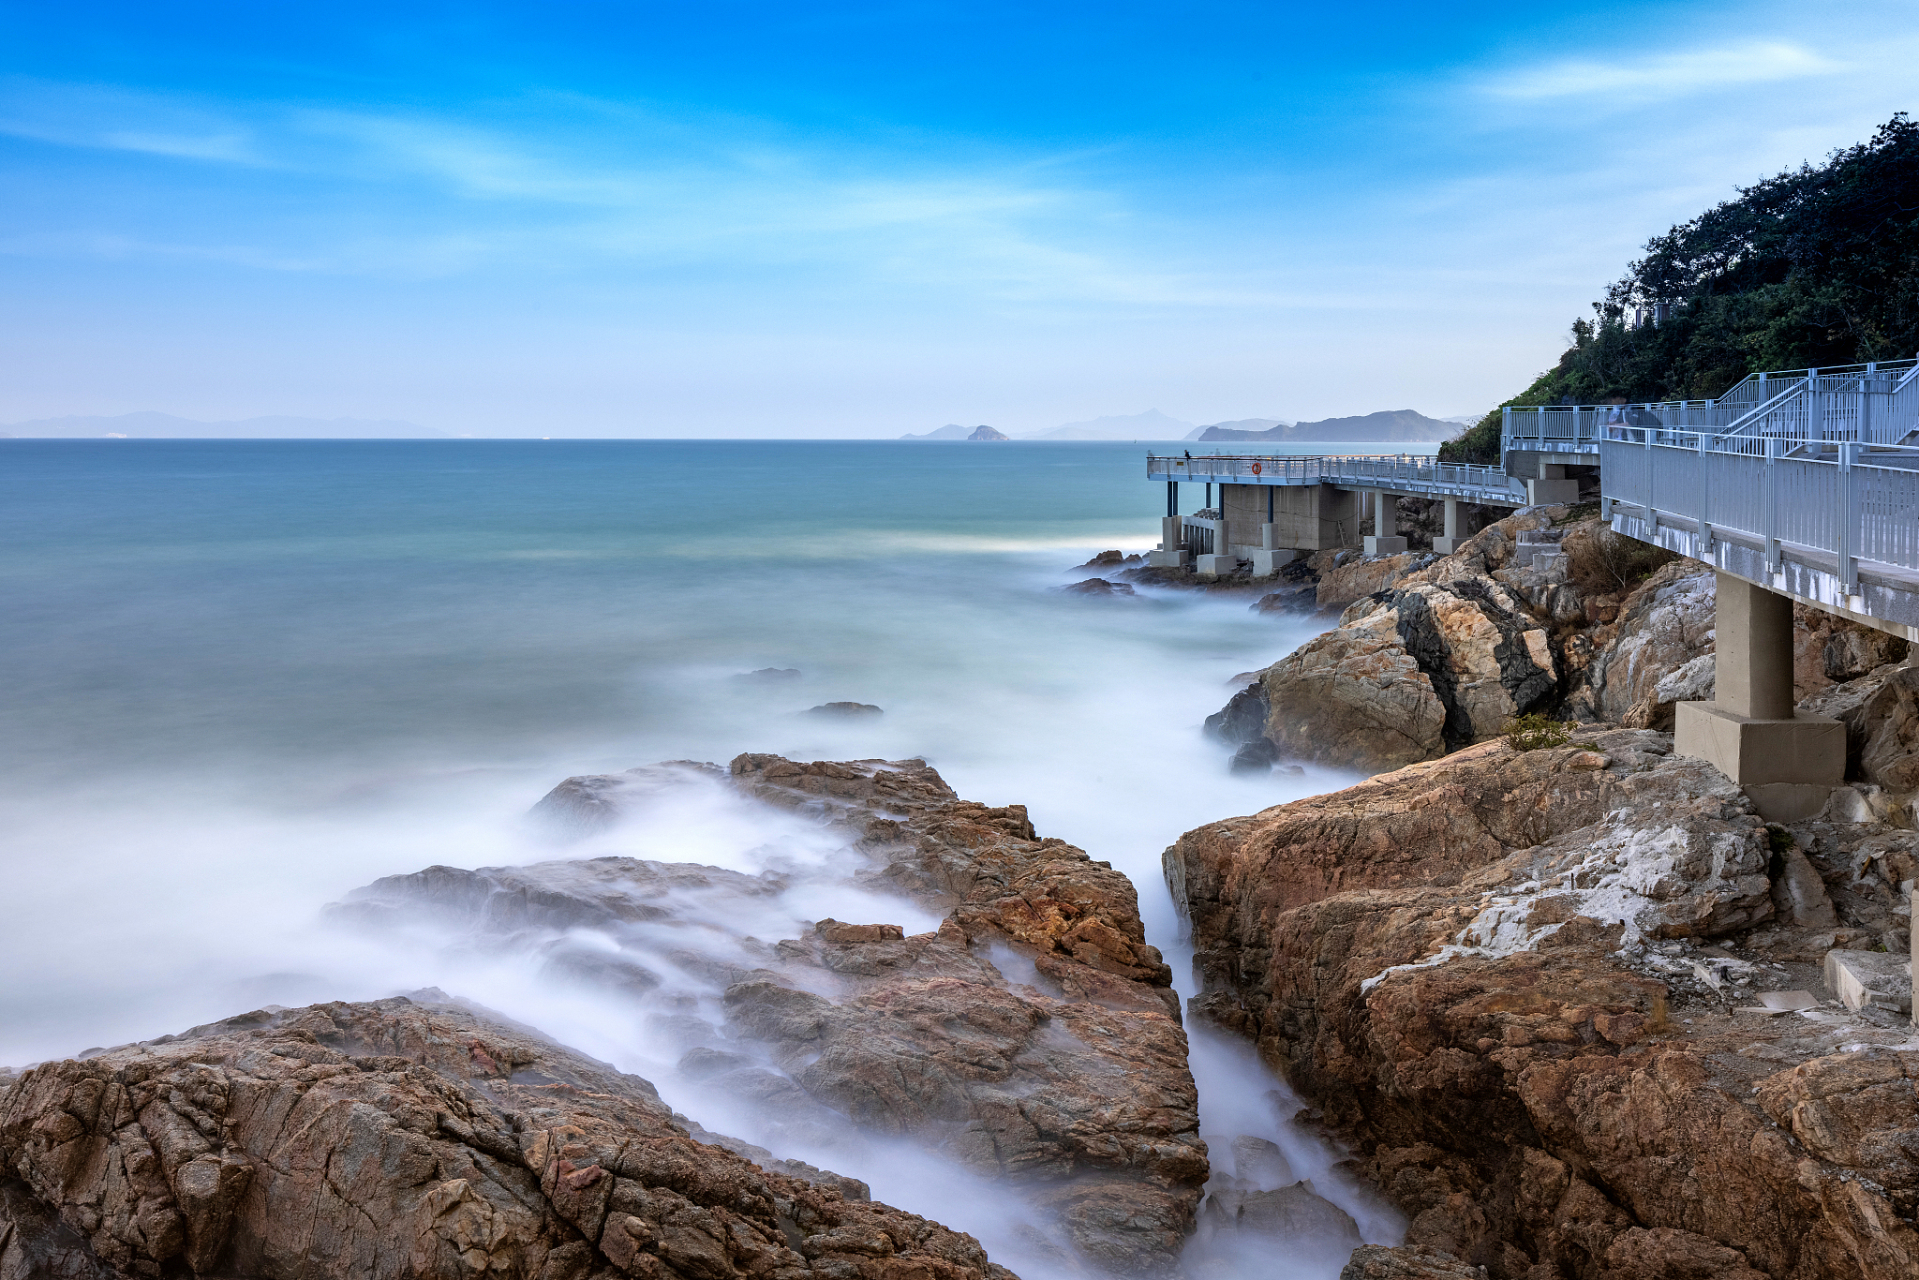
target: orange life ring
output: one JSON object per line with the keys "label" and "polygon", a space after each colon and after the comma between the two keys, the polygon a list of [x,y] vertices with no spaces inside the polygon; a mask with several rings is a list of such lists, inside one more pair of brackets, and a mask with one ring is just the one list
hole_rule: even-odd
{"label": "orange life ring", "polygon": [[1253,475],[1260,475],[1262,468],[1262,464],[1256,461],[1251,464],[1250,470]]}

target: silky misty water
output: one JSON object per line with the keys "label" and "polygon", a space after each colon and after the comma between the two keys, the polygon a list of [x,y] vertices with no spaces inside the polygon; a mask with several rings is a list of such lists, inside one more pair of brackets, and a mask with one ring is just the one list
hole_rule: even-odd
{"label": "silky misty water", "polygon": [[[760,1142],[750,1119],[680,1083],[642,1029],[575,990],[555,989],[513,958],[348,936],[322,925],[320,908],[373,879],[433,865],[498,866],[556,857],[524,824],[525,810],[564,776],[763,750],[802,759],[927,758],[966,799],[1027,805],[1034,823],[1132,876],[1149,932],[1191,995],[1190,958],[1160,873],[1160,852],[1187,828],[1347,783],[1342,775],[1234,777],[1199,725],[1227,699],[1233,674],[1272,662],[1311,636],[1312,625],[1252,614],[1246,594],[1143,591],[1138,598],[1079,598],[1058,592],[1094,550],[1152,546],[1164,490],[1143,480],[1145,446],[1077,443],[0,441],[0,806],[9,910],[0,945],[0,1064],[20,1064],[163,1034],[263,1005],[370,999],[431,985],[478,1002],[657,1083],[666,1099],[709,1127]],[[1195,1029],[1193,1065],[1216,1165],[1229,1161],[1220,1134],[1265,1133],[1376,1241],[1397,1238],[1393,1217],[1329,1167],[1336,1155],[1285,1122],[1292,1104],[1242,1044]],[[723,803],[680,801],[585,850],[757,871],[768,857],[831,859],[799,824]],[[817,1160],[874,1182],[875,1196],[971,1232],[1029,1280],[1046,1274],[1004,1189],[955,1195],[954,1170],[900,1149]],[[782,937],[827,914],[931,927],[910,903],[849,902],[803,884],[756,923]],[[880,719],[831,723],[799,714],[829,700],[879,704]],[[1340,1261],[1301,1242],[1300,1256],[1260,1274],[1335,1275]],[[769,666],[802,674],[770,683],[737,678]]]}

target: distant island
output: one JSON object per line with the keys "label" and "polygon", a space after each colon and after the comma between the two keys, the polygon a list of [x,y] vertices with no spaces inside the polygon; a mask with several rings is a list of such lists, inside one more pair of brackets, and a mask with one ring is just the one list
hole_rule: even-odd
{"label": "distant island", "polygon": [[982,424],[970,429],[958,424],[949,424],[928,433],[902,435],[899,439],[916,441],[933,440],[1000,441],[1011,439],[1007,435],[988,425]]}
{"label": "distant island", "polygon": [[21,438],[95,438],[300,439],[333,438],[360,439],[450,438],[447,433],[398,420],[322,419],[284,416],[271,416],[232,421],[203,421],[150,411],[110,416],[69,416],[14,423],[0,429],[0,434]]}
{"label": "distant island", "polygon": [[1202,442],[1225,441],[1298,442],[1384,442],[1441,443],[1460,434],[1462,424],[1431,418],[1409,409],[1402,409],[1288,425],[1280,421],[1259,428],[1252,425],[1265,420],[1251,420],[1207,426],[1192,438]]}

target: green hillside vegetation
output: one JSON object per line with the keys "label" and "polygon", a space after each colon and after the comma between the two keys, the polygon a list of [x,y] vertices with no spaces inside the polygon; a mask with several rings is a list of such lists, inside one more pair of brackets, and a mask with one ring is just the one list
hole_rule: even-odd
{"label": "green hillside vegetation", "polygon": [[[1594,318],[1574,321],[1571,345],[1554,366],[1506,405],[1631,402],[1717,397],[1750,373],[1919,356],[1919,127],[1902,112],[1878,129],[1869,141],[1834,152],[1822,165],[1807,164],[1740,190],[1740,195],[1650,240],[1644,254],[1594,307]],[[1439,453],[1447,461],[1497,463],[1500,415],[1496,410]],[[1662,324],[1628,327],[1634,312],[1669,308]]]}

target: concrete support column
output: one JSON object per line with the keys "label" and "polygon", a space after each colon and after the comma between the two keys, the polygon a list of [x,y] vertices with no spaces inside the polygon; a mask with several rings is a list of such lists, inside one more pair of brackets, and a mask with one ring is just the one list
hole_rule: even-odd
{"label": "concrete support column", "polygon": [[1373,492],[1371,496],[1374,504],[1374,534],[1363,537],[1363,549],[1366,555],[1389,555],[1400,554],[1407,550],[1408,544],[1406,538],[1395,536],[1396,522],[1396,495],[1384,492]]}
{"label": "concrete support column", "polygon": [[1572,503],[1578,501],[1578,480],[1566,478],[1566,465],[1541,463],[1536,466],[1537,476],[1526,480],[1529,505]]}
{"label": "concrete support column", "polygon": [[1787,597],[1724,573],[1716,574],[1717,649],[1715,703],[1722,708],[1747,718],[1773,720],[1793,718],[1793,605]]}
{"label": "concrete support column", "polygon": [[1149,553],[1148,562],[1151,567],[1180,567],[1188,562],[1188,554],[1181,548],[1183,519],[1177,515],[1169,515],[1162,518],[1162,536],[1159,550]]}
{"label": "concrete support column", "polygon": [[1715,701],[1679,703],[1676,709],[1675,752],[1708,761],[1740,785],[1761,815],[1771,821],[1797,821],[1816,814],[1845,775],[1846,745],[1843,723],[1827,717],[1794,712],[1792,669],[1793,625],[1790,599],[1723,571],[1717,575],[1717,620]]}
{"label": "concrete support column", "polygon": [[1447,496],[1443,501],[1443,535],[1434,539],[1433,546],[1435,552],[1443,555],[1452,553],[1457,550],[1461,542],[1458,532],[1459,499]]}

